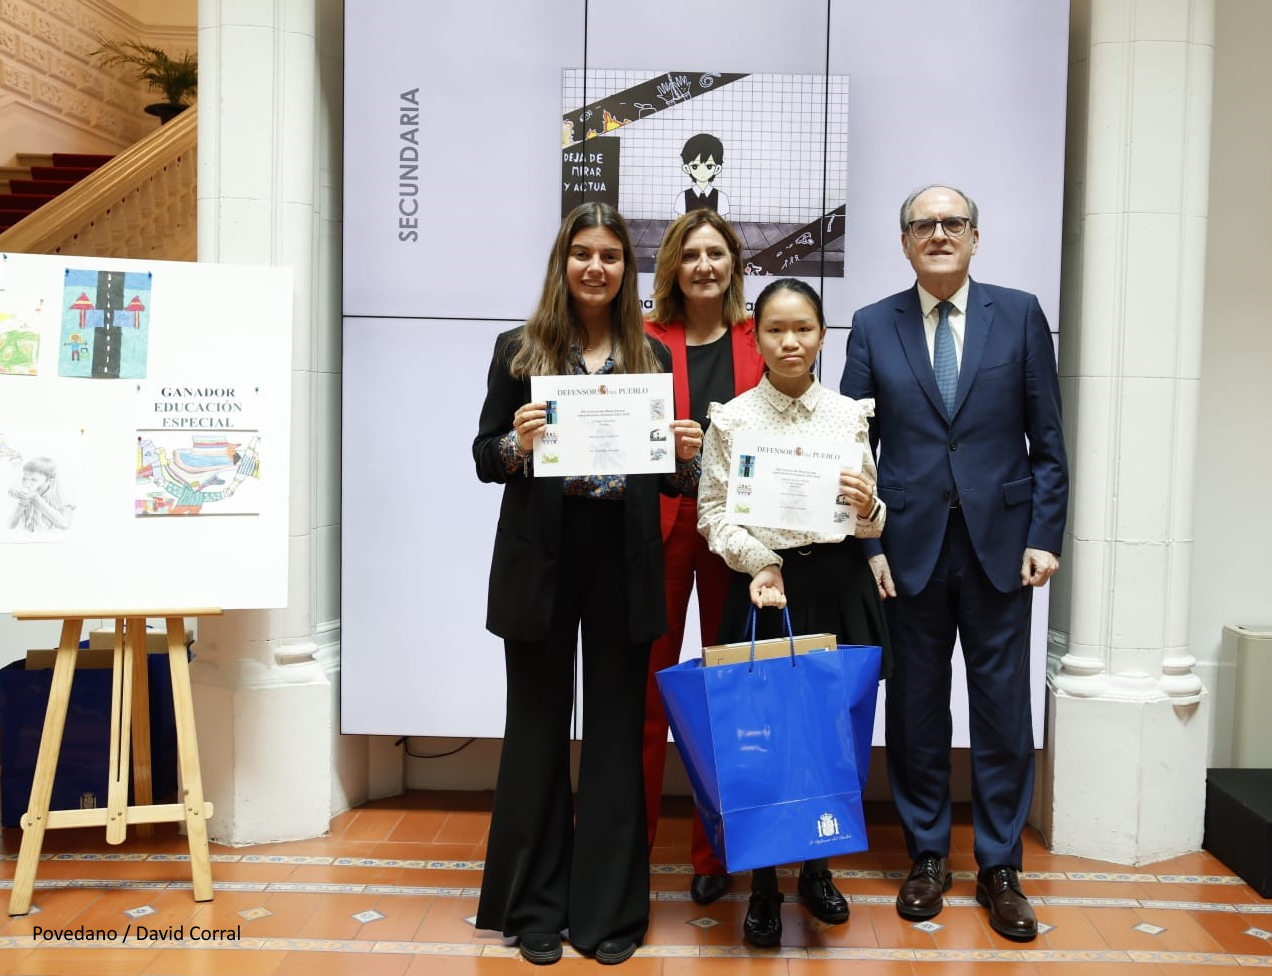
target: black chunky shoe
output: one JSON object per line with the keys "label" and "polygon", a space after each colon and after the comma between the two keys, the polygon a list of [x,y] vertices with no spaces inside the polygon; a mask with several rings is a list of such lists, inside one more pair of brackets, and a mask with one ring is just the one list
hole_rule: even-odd
{"label": "black chunky shoe", "polygon": [[777,890],[752,891],[744,921],[743,932],[745,941],[756,947],[767,948],[779,945],[782,933],[782,925],[780,909],[783,899],[782,893]]}
{"label": "black chunky shoe", "polygon": [[823,869],[809,872],[801,871],[798,880],[798,892],[805,906],[813,916],[828,924],[840,924],[848,919],[850,910],[846,900],[835,886],[830,871]]}

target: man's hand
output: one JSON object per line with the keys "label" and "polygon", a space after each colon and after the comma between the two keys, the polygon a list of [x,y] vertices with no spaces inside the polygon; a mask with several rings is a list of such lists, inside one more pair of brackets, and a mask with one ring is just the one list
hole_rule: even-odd
{"label": "man's hand", "polygon": [[875,580],[880,598],[886,599],[897,595],[890,568],[886,555],[881,553],[869,558],[869,565]]}
{"label": "man's hand", "polygon": [[1056,572],[1059,566],[1059,560],[1057,556],[1044,550],[1030,548],[1026,548],[1023,553],[1021,572],[1021,586],[1042,586]]}

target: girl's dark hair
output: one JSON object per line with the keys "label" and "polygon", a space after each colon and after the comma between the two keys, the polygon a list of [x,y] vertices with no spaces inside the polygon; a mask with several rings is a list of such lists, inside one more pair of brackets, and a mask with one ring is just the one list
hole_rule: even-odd
{"label": "girl's dark hair", "polygon": [[754,319],[758,327],[763,315],[763,310],[769,299],[781,291],[790,291],[806,299],[815,310],[818,322],[823,331],[827,327],[821,298],[818,292],[800,278],[780,278],[770,283],[761,291],[754,304]]}

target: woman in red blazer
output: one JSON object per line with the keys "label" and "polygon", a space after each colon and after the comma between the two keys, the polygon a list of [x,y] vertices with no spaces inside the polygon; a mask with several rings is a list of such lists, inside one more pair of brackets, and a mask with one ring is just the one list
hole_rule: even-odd
{"label": "woman in red blazer", "polygon": [[[741,240],[726,220],[713,211],[698,208],[670,223],[659,249],[655,268],[654,309],[645,328],[671,352],[676,418],[693,418],[705,429],[709,402],[726,402],[757,385],[765,368],[756,346],[753,321],[747,313],[743,286]],[[668,724],[654,678],[655,671],[678,663],[690,595],[696,583],[702,645],[715,644],[731,573],[721,558],[711,553],[697,529],[697,497],[661,497],[668,631],[651,646],[643,753],[649,845],[654,845],[665,764]],[[702,822],[694,816],[691,858],[695,869],[690,896],[701,905],[714,901],[727,890],[728,876],[709,845]]]}

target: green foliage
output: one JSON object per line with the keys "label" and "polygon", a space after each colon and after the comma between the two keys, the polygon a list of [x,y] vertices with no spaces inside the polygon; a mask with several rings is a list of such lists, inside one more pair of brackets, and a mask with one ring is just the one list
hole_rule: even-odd
{"label": "green foliage", "polygon": [[133,41],[117,41],[100,38],[101,47],[91,53],[103,67],[128,64],[136,69],[138,78],[146,82],[152,90],[161,92],[170,104],[186,104],[186,97],[197,92],[197,56],[189,51],[175,59],[159,48]]}

